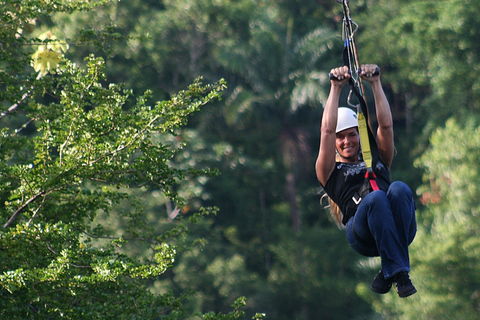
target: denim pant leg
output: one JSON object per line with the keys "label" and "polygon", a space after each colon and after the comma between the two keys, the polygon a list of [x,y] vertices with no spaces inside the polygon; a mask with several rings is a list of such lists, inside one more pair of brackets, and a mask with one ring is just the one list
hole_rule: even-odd
{"label": "denim pant leg", "polygon": [[411,191],[407,185],[402,182],[393,182],[386,193],[382,191],[374,191],[364,198],[360,204],[355,215],[347,224],[347,238],[352,248],[361,254],[367,256],[380,256],[382,263],[382,269],[386,279],[401,271],[410,271],[408,245],[412,242],[416,232],[415,211],[415,207]]}
{"label": "denim pant leg", "polygon": [[417,227],[415,213],[416,208],[411,190],[404,182],[396,181],[391,184],[387,192],[387,197],[390,201],[395,222],[399,235],[405,243],[406,242],[409,246],[413,241],[416,235]]}

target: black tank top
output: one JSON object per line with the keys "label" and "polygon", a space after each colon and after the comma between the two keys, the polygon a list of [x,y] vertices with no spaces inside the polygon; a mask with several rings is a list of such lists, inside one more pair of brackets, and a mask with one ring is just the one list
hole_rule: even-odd
{"label": "black tank top", "polygon": [[[328,196],[339,206],[343,216],[342,222],[345,226],[349,219],[354,215],[358,205],[360,203],[357,195],[356,194],[364,184],[366,171],[366,166],[363,161],[356,164],[336,162],[335,168],[324,187],[323,187]],[[377,178],[377,183],[380,190],[386,191],[391,183],[389,170],[385,164],[379,159],[375,157],[373,165],[373,170]]]}

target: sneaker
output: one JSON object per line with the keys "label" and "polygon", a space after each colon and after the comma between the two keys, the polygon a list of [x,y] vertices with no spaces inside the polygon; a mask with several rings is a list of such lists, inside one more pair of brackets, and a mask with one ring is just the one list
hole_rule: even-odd
{"label": "sneaker", "polygon": [[389,292],[393,281],[390,279],[386,280],[384,277],[382,270],[380,270],[380,271],[377,275],[373,281],[370,286],[371,290],[379,294],[385,294]]}
{"label": "sneaker", "polygon": [[396,284],[396,290],[400,298],[405,298],[417,292],[417,290],[414,286],[407,271],[403,271],[398,273],[393,277]]}

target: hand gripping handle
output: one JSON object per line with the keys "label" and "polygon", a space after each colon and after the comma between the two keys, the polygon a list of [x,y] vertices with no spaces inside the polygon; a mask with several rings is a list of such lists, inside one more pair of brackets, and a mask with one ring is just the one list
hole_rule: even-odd
{"label": "hand gripping handle", "polygon": [[[380,75],[381,71],[380,73],[380,67],[377,66],[377,67],[372,76],[375,76]],[[329,73],[329,76],[330,80],[335,80],[337,81],[340,80],[331,73]],[[361,73],[361,69],[359,67],[358,72],[359,75]],[[351,74],[350,70],[349,73]]]}

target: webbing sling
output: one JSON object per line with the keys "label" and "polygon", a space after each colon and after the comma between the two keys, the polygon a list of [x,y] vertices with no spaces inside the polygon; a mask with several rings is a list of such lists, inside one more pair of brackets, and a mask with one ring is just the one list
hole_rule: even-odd
{"label": "webbing sling", "polygon": [[[360,189],[356,192],[352,198],[352,202],[349,202],[346,211],[343,216],[342,223],[345,225],[351,217],[355,214],[357,207],[366,195],[373,191],[379,190],[377,183],[375,174],[372,167],[373,161],[371,145],[373,146],[373,152],[378,155],[378,151],[373,134],[367,124],[368,122],[368,112],[366,103],[351,77],[349,81],[350,89],[350,93],[355,95],[360,105],[354,106],[357,110],[357,115],[358,129],[360,137],[360,142],[362,149],[363,161],[365,162],[367,170],[363,184]],[[376,70],[374,74],[379,74],[379,70]]]}
{"label": "webbing sling", "polygon": [[[359,102],[356,108],[357,109],[357,113],[358,129],[360,138],[360,142],[362,149],[362,154],[367,170],[365,177],[370,184],[372,190],[379,190],[376,180],[376,176],[373,171],[372,164],[372,153],[370,145],[370,141],[373,135],[368,127],[368,113],[366,103],[364,97],[360,93],[352,78],[350,78],[349,82],[350,88],[350,92],[354,94]],[[371,140],[375,143],[373,139]]]}
{"label": "webbing sling", "polygon": [[[373,162],[372,149],[375,154],[374,157],[378,156],[378,150],[373,133],[368,126],[368,111],[364,96],[363,84],[359,75],[361,72],[359,65],[354,36],[358,28],[357,24],[350,19],[350,9],[348,5],[349,0],[337,0],[337,2],[342,3],[343,7],[344,15],[342,33],[342,37],[344,41],[344,46],[343,55],[344,65],[348,67],[351,76],[349,80],[350,90],[347,100],[349,106],[356,108],[357,112],[357,118],[360,141],[364,161],[367,168],[363,185],[355,194],[349,202],[342,220],[343,224],[347,223],[348,219],[354,215],[357,207],[363,198],[372,191],[379,190],[376,179],[376,175],[373,171]],[[358,99],[358,105],[353,105],[350,100],[352,94]],[[378,68],[373,75],[377,75],[381,72]],[[338,80],[331,73],[329,78]]]}
{"label": "webbing sling", "polygon": [[356,107],[357,111],[357,115],[358,129],[360,137],[360,142],[362,149],[363,160],[365,163],[367,168],[363,184],[359,190],[354,195],[349,203],[342,219],[342,223],[345,225],[351,217],[353,217],[358,206],[365,196],[367,196],[372,190],[374,191],[379,190],[376,179],[376,175],[373,171],[372,162],[373,164],[372,155],[372,151],[370,147],[370,141],[372,141],[375,152],[378,152],[373,135],[367,124],[368,120],[367,106],[364,99],[358,91],[358,89],[352,79],[349,80],[351,93],[355,94],[360,104]]}
{"label": "webbing sling", "polygon": [[[351,76],[349,80],[350,92],[347,101],[351,106],[353,106],[350,102],[351,93],[355,95],[359,103],[356,107],[357,113],[358,128],[360,137],[360,141],[362,149],[363,159],[366,165],[367,170],[365,178],[370,183],[372,190],[379,190],[378,186],[376,182],[376,177],[372,168],[372,154],[370,144],[370,139],[375,145],[375,139],[373,139],[373,135],[368,127],[368,112],[365,100],[363,94],[363,85],[359,76],[361,69],[360,71],[354,36],[358,28],[357,24],[353,22],[350,16],[350,9],[348,5],[349,0],[337,0],[337,2],[342,3],[344,16],[343,22],[342,37],[344,41],[343,60],[345,66],[348,66]],[[373,75],[379,74],[379,69],[377,69]],[[356,72],[356,77],[354,77],[354,72]]]}

